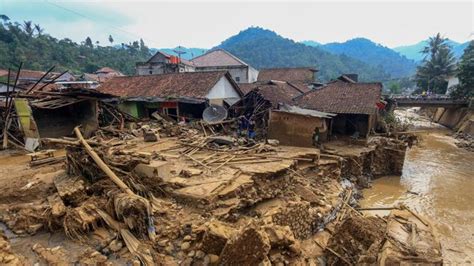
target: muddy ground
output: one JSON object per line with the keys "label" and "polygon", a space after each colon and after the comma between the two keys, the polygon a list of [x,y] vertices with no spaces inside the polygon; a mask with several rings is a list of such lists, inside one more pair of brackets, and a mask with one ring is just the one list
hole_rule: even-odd
{"label": "muddy ground", "polygon": [[[367,218],[357,211],[358,183],[363,184],[368,177],[399,171],[406,147],[403,142],[384,138],[374,138],[368,143],[353,148],[351,153],[337,152],[337,144],[322,153],[318,149],[272,146],[264,143],[246,144],[234,139],[205,136],[195,129],[170,127],[165,125],[146,125],[146,129],[159,135],[159,140],[147,143],[135,132],[104,131],[89,141],[93,149],[118,178],[124,182],[130,191],[120,189],[96,163],[81,144],[72,140],[64,149],[56,150],[56,156],[67,155],[67,162],[30,168],[28,156],[8,152],[0,155],[0,218],[4,225],[2,236],[0,263],[49,264],[161,264],[190,265],[323,264],[331,265],[369,263],[384,260],[392,262],[413,260],[414,255],[420,261],[441,262],[438,242],[434,241],[430,225],[419,217],[406,210],[400,210],[401,214],[383,218]],[[396,234],[390,238],[391,223],[398,223]],[[426,253],[426,246],[436,251]]]}

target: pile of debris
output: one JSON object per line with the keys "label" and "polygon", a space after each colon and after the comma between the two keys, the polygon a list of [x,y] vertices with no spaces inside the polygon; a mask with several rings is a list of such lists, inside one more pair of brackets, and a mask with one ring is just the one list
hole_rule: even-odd
{"label": "pile of debris", "polygon": [[355,183],[360,187],[365,188],[369,187],[371,180],[380,176],[393,175],[400,175],[402,172],[406,151],[409,144],[414,142],[414,138],[408,137],[400,139],[383,137],[370,137],[366,145],[353,145],[345,142],[326,145],[325,153],[332,155],[343,157],[342,166],[342,177],[350,180]]}
{"label": "pile of debris", "polygon": [[455,143],[457,147],[465,149],[472,152],[473,150],[474,152],[474,138],[472,135],[465,133],[456,133],[452,136],[456,139],[456,143]]}
{"label": "pile of debris", "polygon": [[[36,183],[22,186],[22,195],[36,190],[35,196],[20,203],[12,204],[0,201],[3,222],[17,234],[33,234],[42,230],[62,232],[68,237],[89,247],[86,253],[76,256],[68,255],[68,249],[36,245],[32,248],[42,261],[48,261],[53,253],[59,254],[70,263],[106,263],[118,260],[146,265],[178,263],[184,265],[198,264],[213,265],[270,263],[274,264],[317,263],[322,260],[338,261],[331,257],[337,253],[352,264],[372,248],[377,259],[382,249],[370,246],[385,229],[380,220],[361,217],[357,210],[356,188],[341,178],[347,166],[341,156],[322,154],[317,149],[279,146],[226,136],[208,135],[198,129],[174,124],[164,120],[149,123],[129,122],[101,128],[94,137],[85,140],[79,128],[74,129],[77,138],[45,139],[47,145],[66,145],[66,170],[48,165],[42,169],[56,170],[50,179],[43,179],[42,190]],[[400,143],[382,138],[373,142],[370,162],[394,161],[389,166],[370,169],[374,172],[395,171],[400,167],[397,163],[403,155],[397,150],[378,150],[380,146],[401,148]],[[341,251],[339,237],[357,237],[351,222],[373,224],[367,229],[371,234],[357,236],[363,244],[347,250],[350,254]],[[370,163],[360,162],[365,166]]]}

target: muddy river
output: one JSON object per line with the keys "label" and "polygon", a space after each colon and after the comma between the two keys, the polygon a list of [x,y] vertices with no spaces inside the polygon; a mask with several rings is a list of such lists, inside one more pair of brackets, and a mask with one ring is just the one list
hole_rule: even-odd
{"label": "muddy river", "polygon": [[[439,129],[432,129],[422,134],[423,141],[416,147],[411,148],[406,155],[402,176],[386,176],[373,181],[373,187],[364,191],[364,198],[361,202],[362,207],[387,207],[402,203],[430,218],[435,226],[442,244],[445,263],[450,264],[467,264],[474,263],[474,153],[458,148],[454,145],[454,139],[447,135],[450,131]],[[385,214],[382,210],[379,214]]]}

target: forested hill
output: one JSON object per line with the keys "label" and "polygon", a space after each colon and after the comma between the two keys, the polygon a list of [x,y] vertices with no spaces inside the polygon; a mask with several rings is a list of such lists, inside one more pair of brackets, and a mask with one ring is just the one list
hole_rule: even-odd
{"label": "forested hill", "polygon": [[390,75],[380,68],[368,64],[343,54],[339,55],[330,53],[317,47],[313,47],[284,38],[276,34],[275,32],[257,27],[253,27],[245,30],[236,35],[229,38],[221,43],[218,47],[225,49],[243,60],[249,64],[257,68],[292,67],[314,67],[320,70],[319,74],[319,78],[324,81],[334,78],[344,73],[359,73],[360,80],[369,81],[375,81],[388,79]]}
{"label": "forested hill", "polygon": [[55,64],[55,71],[69,70],[73,73],[78,74],[86,72],[91,73],[102,67],[107,66],[118,70],[126,74],[133,74],[135,71],[135,62],[144,61],[148,60],[151,55],[149,50],[143,41],[136,41],[130,44],[123,44],[118,47],[108,46],[100,46],[89,38],[82,43],[78,44],[68,39],[59,40],[49,35],[42,33],[43,29],[38,30],[32,25],[22,25],[15,23],[0,23],[0,68],[17,67],[21,61],[25,69],[40,70],[45,71]]}
{"label": "forested hill", "polygon": [[330,43],[318,46],[318,47],[335,54],[344,54],[376,67],[383,69],[393,77],[395,78],[411,76],[415,73],[416,67],[416,63],[412,60],[410,60],[389,48],[373,42],[371,40],[363,38],[357,38],[341,43]]}

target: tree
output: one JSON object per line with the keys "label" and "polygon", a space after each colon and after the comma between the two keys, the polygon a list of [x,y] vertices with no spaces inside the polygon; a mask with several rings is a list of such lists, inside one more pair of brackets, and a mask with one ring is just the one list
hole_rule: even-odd
{"label": "tree", "polygon": [[401,85],[400,83],[395,81],[391,81],[388,85],[388,90],[389,88],[390,93],[395,94],[400,94],[402,90]]}
{"label": "tree", "polygon": [[109,35],[108,40],[112,46],[112,43],[113,45],[114,40],[112,36],[113,35]]}
{"label": "tree", "polygon": [[474,97],[474,41],[471,41],[468,46],[465,50],[463,55],[459,64],[458,72],[457,76],[459,80],[459,84],[455,87],[451,93],[451,96],[458,98],[470,98]]}
{"label": "tree", "polygon": [[430,91],[435,93],[444,94],[447,88],[447,79],[455,73],[455,58],[446,38],[443,38],[439,32],[436,36],[430,37],[428,44],[421,52],[425,55],[421,65],[417,69],[416,78],[417,84],[420,89]]}
{"label": "tree", "polygon": [[34,30],[32,21],[24,21],[23,26],[23,28],[25,32],[30,38],[33,34]]}
{"label": "tree", "polygon": [[43,27],[42,29],[41,26],[39,24],[35,24],[34,27],[34,28],[36,31],[39,37],[40,36],[41,36],[44,31]]}
{"label": "tree", "polygon": [[84,45],[91,48],[93,47],[93,45],[92,41],[90,37],[87,37],[85,41]]}
{"label": "tree", "polygon": [[149,49],[145,44],[143,40],[144,39],[140,39],[140,50],[143,54],[147,54],[149,53]]}
{"label": "tree", "polygon": [[11,19],[6,15],[2,14],[0,14],[0,20],[4,21],[2,22],[5,23]]}

